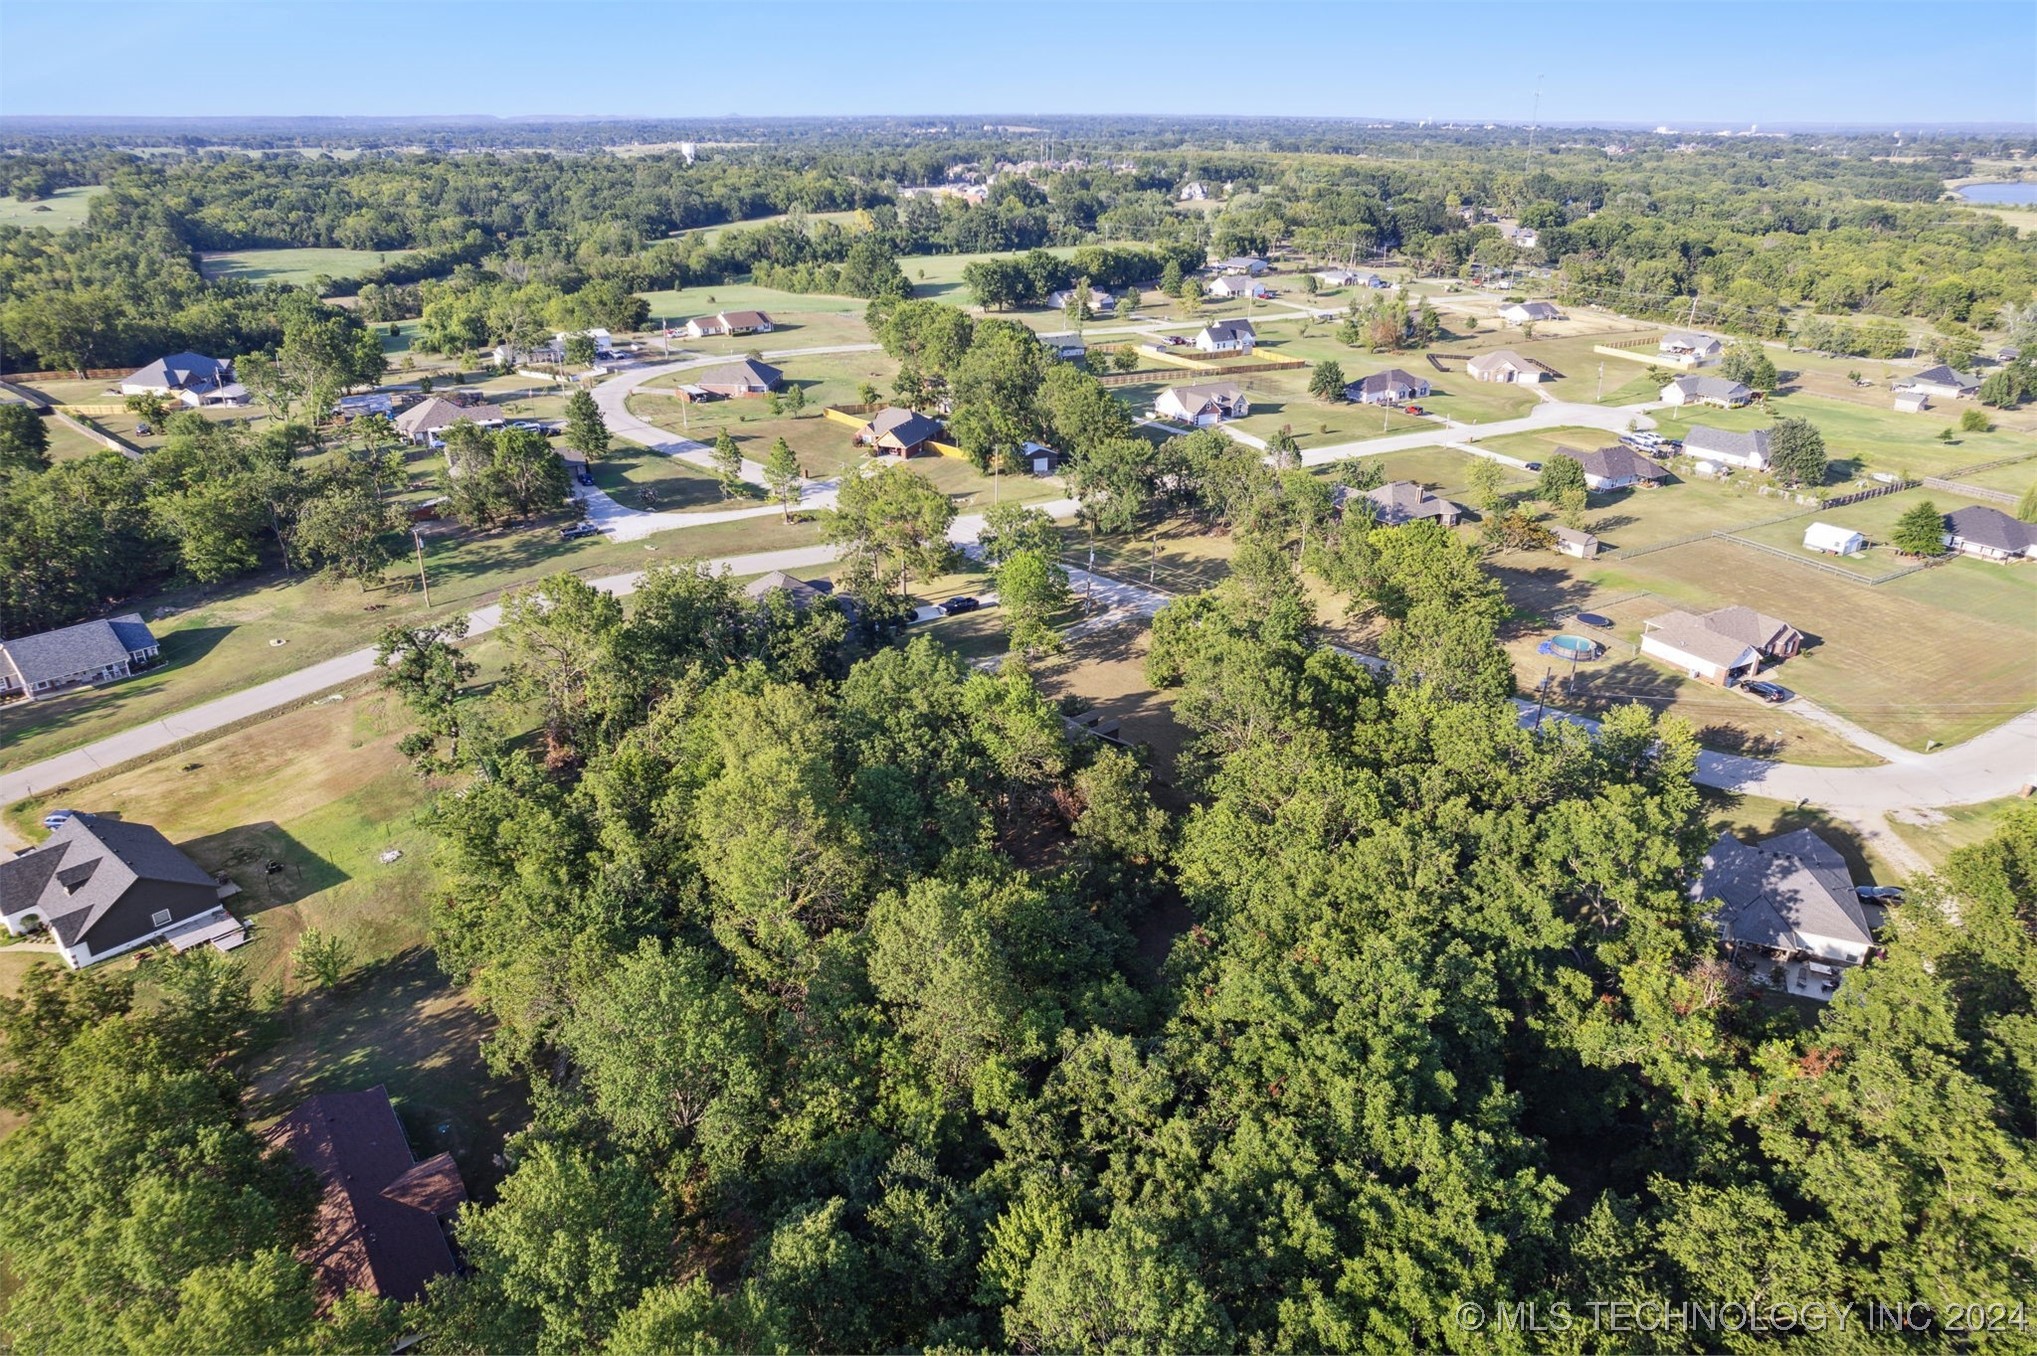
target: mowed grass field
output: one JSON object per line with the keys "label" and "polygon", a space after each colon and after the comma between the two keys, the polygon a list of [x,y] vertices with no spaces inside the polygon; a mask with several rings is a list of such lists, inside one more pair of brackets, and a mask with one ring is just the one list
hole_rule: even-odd
{"label": "mowed grass field", "polygon": [[68,230],[85,224],[92,199],[105,191],[103,186],[95,185],[60,189],[46,199],[30,202],[11,197],[0,197],[0,225],[28,228],[41,227],[57,232]]}
{"label": "mowed grass field", "polygon": [[254,283],[273,282],[304,285],[321,275],[337,278],[351,278],[409,254],[408,250],[381,251],[302,247],[273,249],[254,249],[205,253],[199,256],[204,277],[215,280],[231,278]]}

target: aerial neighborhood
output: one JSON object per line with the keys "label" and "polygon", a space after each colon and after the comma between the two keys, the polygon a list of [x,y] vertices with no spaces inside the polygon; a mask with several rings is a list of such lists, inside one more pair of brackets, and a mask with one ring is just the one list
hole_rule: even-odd
{"label": "aerial neighborhood", "polygon": [[[605,49],[611,87],[738,110],[637,117],[200,113],[243,97],[206,25],[108,10],[153,45],[112,95],[40,0],[0,13],[0,457],[0,1344],[24,1351],[1540,1351],[1507,1324],[1539,1306],[1645,1294],[1678,1313],[1916,1298],[1902,1331],[2015,1305],[2036,1285],[2037,1094],[2037,179],[2025,16],[2004,5],[1964,61],[1987,122],[1910,70],[1943,35],[1911,21],[1845,60],[1802,36],[1831,12],[1784,2],[1731,58],[1785,115],[1679,126],[1651,102],[1603,125],[1571,120],[1546,26],[1604,21],[1567,3],[1500,37],[1519,119],[1335,116],[1285,114],[1292,52],[1229,71],[1260,34],[1312,33],[1297,8],[1164,15],[1198,35],[1216,115],[920,115],[920,105],[1011,104],[1140,41],[1127,6],[1096,6],[1078,49],[1016,6],[960,6],[871,69],[849,10],[802,15],[826,82],[747,10],[641,8],[621,42],[534,5],[410,16],[445,107],[544,51],[561,105],[589,100],[578,59]],[[299,70],[307,50],[363,61],[323,8],[281,0],[234,40]],[[1757,1337],[1691,1320],[1677,1335],[1577,1329],[1563,1349],[1754,1350]],[[1653,69],[1713,21],[1641,6],[1604,40]],[[1895,125],[1803,108],[1796,69],[1880,90]],[[62,114],[85,96],[168,100],[161,117]],[[885,116],[802,112],[849,75]],[[708,63],[675,85],[640,53]],[[908,68],[967,88],[908,97]]]}

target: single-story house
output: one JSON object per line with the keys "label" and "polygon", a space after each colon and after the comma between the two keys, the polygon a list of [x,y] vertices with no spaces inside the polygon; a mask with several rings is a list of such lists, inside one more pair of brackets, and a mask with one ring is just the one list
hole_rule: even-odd
{"label": "single-story house", "polygon": [[1702,860],[1699,878],[1690,887],[1693,900],[1717,902],[1712,918],[1728,951],[1752,949],[1780,963],[1808,960],[1850,966],[1865,962],[1875,941],[1849,870],[1840,854],[1812,830],[1802,829],[1752,844],[1722,834]]}
{"label": "single-story house", "polygon": [[1766,470],[1770,463],[1770,432],[1766,428],[1742,432],[1723,430],[1701,425],[1691,425],[1683,440],[1684,452],[1695,459],[1753,470]]}
{"label": "single-story house", "polygon": [[246,406],[249,398],[244,388],[235,381],[231,362],[189,352],[181,352],[157,360],[122,379],[117,389],[122,396],[153,394],[172,398],[189,407]]}
{"label": "single-story house", "polygon": [[1523,326],[1532,323],[1564,319],[1560,309],[1552,302],[1538,300],[1511,304],[1501,309],[1499,315],[1508,325]]}
{"label": "single-story house", "polygon": [[1345,399],[1353,403],[1378,404],[1397,404],[1428,396],[1431,389],[1429,380],[1397,368],[1391,368],[1346,385],[1344,392]]}
{"label": "single-story house", "polygon": [[1728,687],[1752,676],[1759,671],[1760,655],[1753,646],[1709,628],[1699,616],[1677,610],[1645,621],[1640,652],[1687,672],[1691,677]]}
{"label": "single-story house", "polygon": [[1320,271],[1315,275],[1324,286],[1331,288],[1347,286],[1362,286],[1376,288],[1385,286],[1384,282],[1377,274],[1334,268]]}
{"label": "single-story house", "polygon": [[361,394],[341,396],[337,402],[336,412],[339,417],[348,421],[369,415],[392,416],[394,409],[393,397],[387,392],[370,392]]}
{"label": "single-story house", "polygon": [[614,341],[610,332],[604,328],[595,327],[576,332],[557,332],[552,342],[557,351],[563,356],[568,338],[583,336],[593,341],[597,357],[610,357],[614,350]]}
{"label": "single-story house", "polygon": [[1196,427],[1205,427],[1232,419],[1242,418],[1250,413],[1250,401],[1243,389],[1234,383],[1211,383],[1166,389],[1155,401],[1154,410],[1160,417],[1190,424]]}
{"label": "single-story house", "polygon": [[1893,389],[1899,392],[1921,393],[1930,396],[1946,398],[1969,398],[1976,394],[1981,383],[1978,377],[1956,371],[1947,365],[1939,364],[1893,383]]}
{"label": "single-story house", "polygon": [[1997,508],[1982,506],[1968,506],[1946,515],[1945,545],[1952,550],[1994,561],[2006,561],[2024,558],[2037,558],[2037,525],[2023,522]]}
{"label": "single-story house", "polygon": [[1557,448],[1558,454],[1571,456],[1578,461],[1583,469],[1585,485],[1590,490],[1613,490],[1638,485],[1657,485],[1667,479],[1668,473],[1663,467],[1640,453],[1624,445],[1615,444],[1584,452],[1575,452],[1565,448]]}
{"label": "single-story house", "polygon": [[1195,337],[1194,346],[1198,351],[1220,353],[1250,353],[1256,345],[1256,331],[1251,321],[1243,319],[1216,321],[1204,327]]}
{"label": "single-story house", "polygon": [[795,608],[803,610],[819,599],[829,595],[831,588],[822,588],[811,582],[799,579],[782,571],[775,570],[758,577],[744,586],[745,597],[761,603],[774,591],[784,591]]}
{"label": "single-story house", "polygon": [[528,364],[542,366],[558,366],[565,362],[563,347],[558,340],[546,340],[533,345],[498,344],[491,352],[496,367],[514,368]]}
{"label": "single-story house", "polygon": [[89,622],[0,642],[0,700],[24,697],[33,701],[78,685],[120,680],[160,656],[159,643],[138,614],[126,614],[114,618]]}
{"label": "single-story house", "polygon": [[220,905],[221,884],[151,826],[85,813],[73,813],[42,844],[0,864],[0,921],[16,936],[47,927],[61,959],[74,970],[167,939],[179,948],[209,941],[224,951],[246,939],[243,927]]}
{"label": "single-story house", "polygon": [[1581,559],[1594,559],[1599,549],[1598,539],[1592,533],[1557,525],[1550,528],[1555,543],[1554,548],[1558,553]]}
{"label": "single-story house", "polygon": [[1898,412],[1915,413],[1927,411],[1930,406],[1930,398],[1927,392],[1916,390],[1905,390],[1894,393],[1893,409]]}
{"label": "single-story house", "polygon": [[906,408],[892,407],[878,412],[855,436],[854,442],[870,446],[874,452],[908,458],[923,449],[926,443],[940,436],[944,429],[939,421]]}
{"label": "single-story house", "polygon": [[449,1152],[417,1162],[384,1085],[361,1091],[314,1095],[283,1117],[267,1133],[270,1144],[286,1152],[318,1179],[320,1190],[310,1243],[298,1256],[313,1270],[321,1307],[355,1290],[404,1304],[421,1298],[429,1280],[457,1269],[447,1228],[468,1196],[460,1172]]}
{"label": "single-story house", "polygon": [[1365,492],[1362,497],[1373,506],[1375,521],[1382,526],[1394,526],[1421,519],[1434,519],[1446,527],[1454,527],[1459,523],[1464,511],[1460,505],[1431,494],[1416,481],[1394,481]]}
{"label": "single-story house", "polygon": [[1539,237],[1536,228],[1522,227],[1516,224],[1501,223],[1500,228],[1502,236],[1521,249],[1530,249],[1536,247]]}
{"label": "single-story house", "polygon": [[[1116,297],[1107,290],[1093,286],[1088,289],[1087,306],[1092,313],[1112,312],[1117,304]],[[1070,299],[1075,293],[1072,287],[1051,292],[1046,300],[1050,308],[1058,310],[1065,309]]]}
{"label": "single-story house", "polygon": [[1823,554],[1835,554],[1846,556],[1860,553],[1867,549],[1867,541],[1862,533],[1833,524],[1813,522],[1806,529],[1803,540],[1803,548]]}
{"label": "single-story house", "polygon": [[1209,193],[1207,187],[1198,180],[1184,185],[1179,192],[1178,201],[1204,201],[1208,199]]}
{"label": "single-story house", "polygon": [[1081,335],[1073,333],[1039,334],[1039,341],[1053,357],[1066,361],[1082,360],[1086,355],[1087,347]]}
{"label": "single-story house", "polygon": [[1255,276],[1265,273],[1271,267],[1265,259],[1251,256],[1236,256],[1215,262],[1211,267],[1220,273],[1233,274],[1243,274]]}
{"label": "single-story house", "polygon": [[1545,364],[1510,349],[1502,349],[1475,356],[1467,361],[1465,369],[1475,380],[1494,382],[1539,383],[1552,376],[1551,369]]}
{"label": "single-story house", "polygon": [[1212,280],[1207,284],[1206,291],[1209,296],[1220,299],[1235,299],[1248,297],[1263,299],[1271,294],[1271,289],[1261,281],[1240,275],[1225,275]]}
{"label": "single-story house", "polygon": [[1783,660],[1798,654],[1803,638],[1801,632],[1779,619],[1768,616],[1743,605],[1733,605],[1700,615],[1700,620],[1712,630],[1750,645],[1764,658]]}
{"label": "single-story house", "polygon": [[398,433],[414,444],[432,443],[447,428],[463,420],[484,427],[502,424],[504,419],[489,406],[464,406],[434,395],[397,415],[394,422]]}
{"label": "single-story house", "polygon": [[1687,331],[1672,331],[1662,336],[1658,344],[1658,353],[1664,357],[1684,362],[1694,366],[1708,366],[1719,362],[1723,355],[1723,346],[1720,340],[1713,336]]}
{"label": "single-story house", "polygon": [[1743,383],[1722,378],[1699,376],[1682,376],[1674,379],[1663,387],[1660,394],[1663,401],[1673,406],[1683,406],[1693,404],[1709,404],[1727,408],[1734,408],[1748,404],[1754,393]]}
{"label": "single-story house", "polygon": [[778,388],[783,382],[782,372],[773,366],[751,359],[744,359],[733,363],[715,366],[690,374],[690,383],[710,396],[737,398],[762,395]]}

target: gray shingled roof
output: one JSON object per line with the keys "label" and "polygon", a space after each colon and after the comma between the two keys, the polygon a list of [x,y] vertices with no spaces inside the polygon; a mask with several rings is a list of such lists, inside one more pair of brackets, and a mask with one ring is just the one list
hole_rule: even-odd
{"label": "gray shingled roof", "polygon": [[760,385],[768,389],[778,386],[782,379],[782,371],[772,366],[748,358],[738,362],[716,366],[689,375],[693,384],[701,386],[747,386]]}
{"label": "gray shingled roof", "polygon": [[[138,615],[128,614],[113,622],[97,620],[0,643],[0,647],[25,686],[47,681],[56,681],[130,661],[131,655],[156,644]],[[131,646],[129,640],[139,640],[143,643]]]}
{"label": "gray shingled roof", "polygon": [[914,446],[938,435],[942,430],[942,425],[936,420],[907,408],[891,407],[879,412],[865,427],[873,440],[879,436],[888,435],[908,446]]}
{"label": "gray shingled roof", "polygon": [[1411,481],[1394,481],[1366,492],[1364,496],[1376,506],[1380,524],[1389,526],[1421,518],[1439,518],[1462,513],[1459,505],[1431,494],[1418,483]]}
{"label": "gray shingled roof", "polygon": [[1727,635],[1709,625],[1707,619],[1679,610],[1659,615],[1645,621],[1643,640],[1653,637],[1662,643],[1686,654],[1722,668],[1732,668],[1746,661],[1748,654],[1755,646]]}
{"label": "gray shingled roof", "polygon": [[1684,451],[1689,455],[1700,458],[1707,452],[1744,459],[1751,454],[1758,454],[1763,461],[1768,460],[1770,449],[1770,432],[1766,428],[1744,432],[1730,431],[1692,424],[1683,440]]}
{"label": "gray shingled roof", "polygon": [[1978,378],[1955,370],[1948,365],[1941,364],[1923,370],[1895,384],[1899,388],[1915,384],[1928,384],[1954,387],[1963,390],[1976,389],[1980,383]]}
{"label": "gray shingled roof", "polygon": [[1946,515],[1947,528],[1952,535],[1975,544],[2012,553],[2026,552],[2037,545],[2037,525],[2027,524],[1998,509],[1984,506],[1968,506]]}
{"label": "gray shingled roof", "polygon": [[1705,626],[1717,633],[1760,650],[1765,650],[1776,641],[1781,634],[1792,629],[1786,622],[1743,605],[1730,605],[1701,615],[1700,619]]}
{"label": "gray shingled roof", "polygon": [[1777,950],[1814,950],[1809,935],[1865,946],[1874,939],[1842,857],[1819,836],[1807,828],[1749,845],[1725,833],[1704,857],[1695,896],[1720,900],[1715,917],[1724,938]]}
{"label": "gray shingled roof", "polygon": [[1623,445],[1612,445],[1587,452],[1570,453],[1580,464],[1588,477],[1616,480],[1630,478],[1646,480],[1660,480],[1668,475],[1664,468],[1650,459]]}
{"label": "gray shingled roof", "polygon": [[1212,342],[1235,341],[1242,339],[1256,339],[1256,330],[1250,321],[1240,319],[1215,322],[1208,325],[1203,332],[1211,338]]}
{"label": "gray shingled roof", "polygon": [[1743,401],[1752,397],[1752,390],[1742,383],[1719,377],[1705,376],[1682,376],[1669,383],[1681,390],[1689,398]]}
{"label": "gray shingled roof", "polygon": [[64,822],[45,844],[18,858],[0,863],[0,896],[10,914],[31,906],[65,945],[73,946],[137,883],[157,882],[214,887],[214,879],[152,827],[78,812]]}
{"label": "gray shingled roof", "polygon": [[161,358],[122,379],[123,384],[166,387],[173,389],[209,388],[222,382],[230,374],[230,363],[187,351]]}
{"label": "gray shingled roof", "polygon": [[1398,368],[1391,368],[1364,378],[1347,386],[1347,391],[1354,389],[1364,394],[1373,394],[1396,390],[1418,391],[1429,385],[1425,380]]}

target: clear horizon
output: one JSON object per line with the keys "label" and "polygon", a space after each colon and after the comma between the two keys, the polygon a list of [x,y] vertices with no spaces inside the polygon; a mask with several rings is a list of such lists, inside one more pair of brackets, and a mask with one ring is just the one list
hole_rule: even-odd
{"label": "clear horizon", "polygon": [[1379,119],[1503,124],[1671,126],[1696,131],[1796,124],[1869,128],[2037,125],[2037,5],[1985,1],[1934,6],[1722,3],[1697,12],[1682,7],[1584,3],[1538,5],[1528,26],[1515,6],[1491,4],[1105,4],[763,3],[739,6],[496,3],[290,0],[210,14],[109,0],[10,0],[0,11],[0,117],[660,119],[979,116],[956,106],[1013,110],[1008,116],[1211,116]]}

